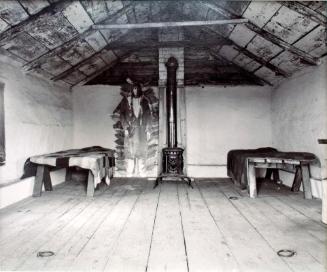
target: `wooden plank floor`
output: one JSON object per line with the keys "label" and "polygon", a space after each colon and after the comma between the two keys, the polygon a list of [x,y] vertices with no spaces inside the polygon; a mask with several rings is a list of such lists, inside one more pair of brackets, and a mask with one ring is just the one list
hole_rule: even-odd
{"label": "wooden plank floor", "polygon": [[[327,271],[327,227],[320,222],[321,201],[317,200],[305,200],[301,194],[295,194],[283,189],[272,192],[259,192],[259,199],[250,199],[245,192],[237,190],[228,179],[195,181],[193,189],[182,183],[165,182],[153,190],[153,182],[140,179],[116,179],[109,187],[103,186],[95,192],[95,198],[86,198],[83,185],[72,181],[55,187],[53,192],[46,192],[39,198],[30,198],[4,209],[0,210],[0,270],[61,271],[65,270],[128,271]],[[296,256],[289,258],[278,257],[276,252],[281,249],[291,249],[296,251]],[[52,251],[56,254],[51,257],[37,257],[38,251]],[[229,199],[235,195],[238,199]]]}

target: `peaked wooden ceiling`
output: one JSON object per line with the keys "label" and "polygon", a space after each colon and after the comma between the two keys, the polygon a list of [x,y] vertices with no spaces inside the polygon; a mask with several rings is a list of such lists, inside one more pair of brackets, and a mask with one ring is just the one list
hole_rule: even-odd
{"label": "peaked wooden ceiling", "polygon": [[[24,70],[34,73],[55,81],[63,81],[71,85],[96,84],[121,84],[127,76],[156,85],[158,80],[158,47],[185,47],[185,85],[204,84],[278,84],[281,80],[310,65],[319,65],[321,57],[326,54],[326,2],[312,1],[308,2],[246,1],[157,1],[83,0],[76,1],[58,0],[0,0],[0,53],[20,64]],[[91,28],[95,24],[117,24],[155,22],[235,19],[246,18],[250,20],[246,24],[215,26],[187,27],[180,28],[184,34],[184,40],[173,43],[163,43],[158,41],[158,29],[145,29],[95,30]]]}

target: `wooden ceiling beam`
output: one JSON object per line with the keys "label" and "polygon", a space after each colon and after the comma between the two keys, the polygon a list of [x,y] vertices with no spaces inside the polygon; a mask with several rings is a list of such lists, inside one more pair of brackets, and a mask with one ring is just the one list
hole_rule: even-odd
{"label": "wooden ceiling beam", "polygon": [[[249,22],[245,24],[246,27],[257,34],[261,36],[267,40],[284,49],[289,51],[298,56],[303,60],[308,63],[313,65],[317,65],[321,63],[320,62],[319,58],[317,58],[313,57],[305,52],[286,42],[274,35],[262,29],[249,21]],[[224,17],[227,18],[238,18],[240,19],[238,15],[229,11],[228,11],[222,7],[218,6],[218,4],[214,4],[203,1],[201,1],[202,4],[206,6],[210,9],[218,13]]]}
{"label": "wooden ceiling beam", "polygon": [[279,3],[288,8],[295,11],[300,14],[310,18],[311,20],[324,26],[326,25],[327,21],[327,17],[324,15],[311,9],[311,8],[304,5],[300,2],[296,1],[279,1]]}
{"label": "wooden ceiling beam", "polygon": [[198,21],[192,21],[170,22],[157,22],[149,23],[127,24],[101,24],[93,25],[92,28],[96,30],[111,29],[130,29],[151,28],[159,28],[180,27],[192,26],[217,25],[236,24],[240,24],[247,23],[249,19],[245,19],[241,18],[243,19],[228,19],[224,20]]}
{"label": "wooden ceiling beam", "polygon": [[231,45],[231,41],[229,41],[225,39],[215,39],[217,40],[207,41],[192,40],[174,41],[154,41],[142,40],[134,42],[128,42],[124,43],[123,41],[119,41],[109,44],[106,48],[111,50],[118,49],[123,48],[121,49],[149,48],[172,47],[182,47],[201,48],[205,48],[213,46],[222,45]]}

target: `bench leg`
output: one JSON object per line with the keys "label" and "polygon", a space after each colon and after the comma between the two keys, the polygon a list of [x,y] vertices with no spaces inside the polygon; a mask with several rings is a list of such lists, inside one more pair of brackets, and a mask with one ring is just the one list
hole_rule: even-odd
{"label": "bench leg", "polygon": [[301,168],[300,166],[296,166],[296,168],[293,182],[292,186],[291,191],[295,192],[299,192],[302,180],[302,173]]}
{"label": "bench leg", "polygon": [[68,167],[66,169],[65,182],[73,180],[72,179],[72,169]]}
{"label": "bench leg", "polygon": [[46,191],[52,191],[52,186],[49,168],[46,166],[42,165],[38,165],[37,167],[37,171],[36,175],[35,180],[33,191],[33,197],[37,197],[41,196],[42,189],[43,183]]}
{"label": "bench leg", "polygon": [[254,165],[250,164],[248,166],[248,186],[249,194],[251,198],[256,198],[257,196],[256,176],[255,169]]}
{"label": "bench leg", "polygon": [[279,176],[279,169],[273,169],[273,179],[276,184],[280,179]]}
{"label": "bench leg", "polygon": [[302,179],[303,183],[303,187],[304,195],[305,199],[312,199],[312,195],[311,186],[310,178],[309,165],[301,165]]}
{"label": "bench leg", "polygon": [[90,169],[88,174],[87,189],[87,196],[89,197],[93,197],[94,195],[94,178],[93,174],[91,170]]}
{"label": "bench leg", "polygon": [[50,172],[49,167],[45,166],[44,173],[44,183],[45,191],[51,191],[53,190],[52,185],[50,174]]}
{"label": "bench leg", "polygon": [[271,177],[273,173],[273,169],[269,168],[267,168],[266,171],[265,179],[271,179]]}

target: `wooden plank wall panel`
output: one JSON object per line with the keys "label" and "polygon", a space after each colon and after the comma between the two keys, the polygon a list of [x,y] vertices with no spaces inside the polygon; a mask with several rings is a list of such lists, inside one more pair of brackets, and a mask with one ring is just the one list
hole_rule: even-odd
{"label": "wooden plank wall panel", "polygon": [[28,13],[28,14],[32,15],[36,14],[46,7],[49,6],[49,2],[46,0],[18,0],[25,9]]}
{"label": "wooden plank wall panel", "polygon": [[306,52],[307,52],[311,55],[317,57],[321,57],[323,54],[327,53],[326,36],[326,26],[320,26],[314,29],[314,30],[297,42],[293,45],[295,46]]}
{"label": "wooden plank wall panel", "polygon": [[279,53],[283,51],[283,49],[269,41],[258,35],[245,47],[251,52],[257,56],[267,61],[268,61]]}
{"label": "wooden plank wall panel", "polygon": [[74,27],[70,23],[61,12],[59,12],[51,15],[48,13],[41,15],[34,20],[32,20],[24,26],[25,31],[27,31],[30,35],[50,49],[54,49],[59,46],[70,40],[78,35],[78,33]]}
{"label": "wooden plank wall panel", "polygon": [[297,55],[293,54],[292,53],[288,51],[285,51],[283,52],[273,59],[272,58],[271,63],[279,67],[285,71],[291,74],[300,70],[306,66]]}
{"label": "wooden plank wall panel", "polygon": [[266,2],[252,1],[248,7],[247,8],[243,15],[244,18],[247,18],[253,23],[259,27],[263,27],[277,11],[281,8],[281,4],[271,1],[273,2]]}
{"label": "wooden plank wall panel", "polygon": [[54,53],[52,53],[44,57],[43,57],[35,64],[29,69],[33,70],[36,69],[39,67],[44,70],[48,72],[53,76],[55,76],[68,69],[72,67],[70,64],[58,56]]}
{"label": "wooden plank wall panel", "polygon": [[93,22],[79,1],[75,1],[70,5],[63,10],[64,15],[79,33],[82,33],[89,29],[93,24]]}
{"label": "wooden plank wall panel", "polygon": [[58,55],[72,65],[75,65],[80,62],[94,54],[95,52],[91,46],[84,40],[77,40],[75,41],[63,46],[58,54]]}
{"label": "wooden plank wall panel", "polygon": [[100,31],[95,31],[85,37],[85,41],[97,52],[101,50],[107,45],[106,41],[102,35],[101,35]]}
{"label": "wooden plank wall panel", "polygon": [[89,14],[94,23],[97,23],[102,21],[108,18],[109,14],[109,10],[108,12],[106,1],[92,0],[84,0],[80,1],[83,6],[88,14]]}
{"label": "wooden plank wall panel", "polygon": [[91,75],[98,70],[106,66],[106,64],[101,58],[97,57],[90,60],[78,69],[80,70],[80,71],[89,76],[90,75]]}
{"label": "wooden plank wall panel", "polygon": [[264,29],[275,35],[281,39],[291,44],[298,40],[303,35],[311,30],[318,25],[317,23],[290,9],[284,6],[278,10],[278,11],[264,27]]}
{"label": "wooden plank wall panel", "polygon": [[37,41],[32,37],[25,32],[22,32],[17,35],[11,39],[9,40],[3,41],[5,40],[0,41],[0,45],[1,45],[3,49],[5,49],[23,59],[27,61],[31,61],[39,57],[48,51],[48,49],[41,43]]}
{"label": "wooden plank wall panel", "polygon": [[15,25],[27,19],[29,16],[22,6],[21,6],[19,2],[15,0],[3,0],[1,1],[0,10],[0,18],[4,20],[6,22],[11,25]]}

